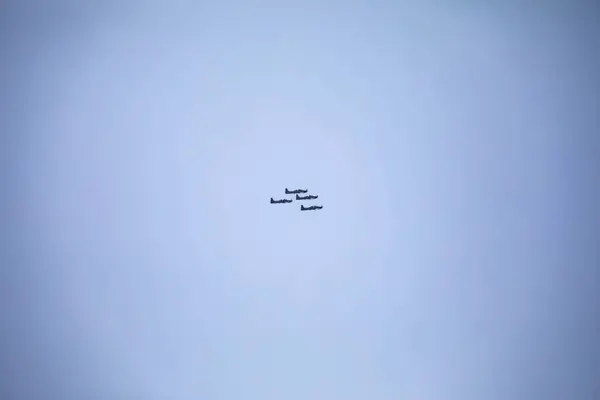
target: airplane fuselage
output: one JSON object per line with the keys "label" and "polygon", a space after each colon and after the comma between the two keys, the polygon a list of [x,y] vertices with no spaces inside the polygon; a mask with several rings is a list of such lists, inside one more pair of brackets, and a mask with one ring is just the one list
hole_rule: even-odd
{"label": "airplane fuselage", "polygon": [[291,191],[286,188],[285,190],[285,194],[293,194],[306,193],[308,192],[307,188],[306,190],[299,189],[293,190]]}
{"label": "airplane fuselage", "polygon": [[300,195],[296,194],[296,200],[310,200],[318,198],[318,195],[298,196]]}
{"label": "airplane fuselage", "polygon": [[302,204],[301,207],[301,211],[308,211],[319,210],[323,208],[323,206],[316,206],[304,207]]}
{"label": "airplane fuselage", "polygon": [[288,199],[275,200],[272,198],[271,197],[270,203],[273,204],[277,204],[290,203],[293,201]]}

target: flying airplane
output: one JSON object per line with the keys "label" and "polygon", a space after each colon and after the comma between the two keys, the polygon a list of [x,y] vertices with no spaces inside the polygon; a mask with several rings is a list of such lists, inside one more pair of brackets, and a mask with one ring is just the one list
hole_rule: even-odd
{"label": "flying airplane", "polygon": [[304,207],[304,205],[301,205],[301,211],[319,210],[323,208],[323,206],[314,206]]}
{"label": "flying airplane", "polygon": [[296,194],[296,200],[310,200],[317,199],[318,197],[318,195],[298,196],[300,195]]}
{"label": "flying airplane", "polygon": [[291,191],[286,188],[285,189],[285,194],[290,194],[307,193],[308,191],[306,188],[305,190],[301,189],[293,190]]}
{"label": "flying airplane", "polygon": [[279,204],[286,203],[290,203],[293,201],[290,199],[286,199],[274,200],[272,197],[270,200],[271,205],[272,204]]}

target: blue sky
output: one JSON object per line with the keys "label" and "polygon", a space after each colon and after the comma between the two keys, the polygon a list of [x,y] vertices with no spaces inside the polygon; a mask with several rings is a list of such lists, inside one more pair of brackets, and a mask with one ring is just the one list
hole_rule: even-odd
{"label": "blue sky", "polygon": [[[2,25],[5,66],[3,178],[5,182],[4,289],[3,390],[14,399],[421,399],[594,399],[600,392],[598,208],[598,45],[597,10],[574,3],[549,3],[545,8],[417,2],[247,2],[190,3],[136,2],[97,7],[57,1],[56,6],[7,6]],[[307,188],[318,195],[324,210],[300,213],[298,203],[271,206],[269,197],[282,197],[284,188]]]}

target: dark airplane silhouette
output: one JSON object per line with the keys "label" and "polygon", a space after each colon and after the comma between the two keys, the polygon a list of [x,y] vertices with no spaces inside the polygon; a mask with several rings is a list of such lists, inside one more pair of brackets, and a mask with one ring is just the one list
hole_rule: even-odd
{"label": "dark airplane silhouette", "polygon": [[272,204],[278,204],[287,203],[291,203],[292,201],[291,199],[287,199],[275,200],[272,198],[270,200],[271,205]]}
{"label": "dark airplane silhouette", "polygon": [[317,199],[318,197],[318,195],[298,196],[300,195],[296,194],[296,200],[308,200]]}
{"label": "dark airplane silhouette", "polygon": [[323,206],[314,206],[304,207],[304,205],[301,205],[301,211],[319,210],[323,208]]}
{"label": "dark airplane silhouette", "polygon": [[306,188],[305,190],[301,189],[293,190],[291,191],[286,188],[285,189],[285,194],[290,194],[307,193],[308,191]]}

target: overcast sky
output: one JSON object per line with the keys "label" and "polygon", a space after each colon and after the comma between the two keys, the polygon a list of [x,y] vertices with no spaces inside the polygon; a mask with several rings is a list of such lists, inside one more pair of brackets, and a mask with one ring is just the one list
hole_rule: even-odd
{"label": "overcast sky", "polygon": [[[2,122],[4,199],[1,388],[5,399],[358,400],[592,400],[600,397],[600,286],[598,161],[600,85],[598,10],[568,2],[548,2],[544,8],[423,2],[224,2],[183,4],[133,1],[88,8],[65,1],[49,6],[8,5],[2,12],[3,79]],[[298,203],[270,205],[269,197],[284,198],[284,189],[307,188],[325,208],[315,212],[300,212]]]}

